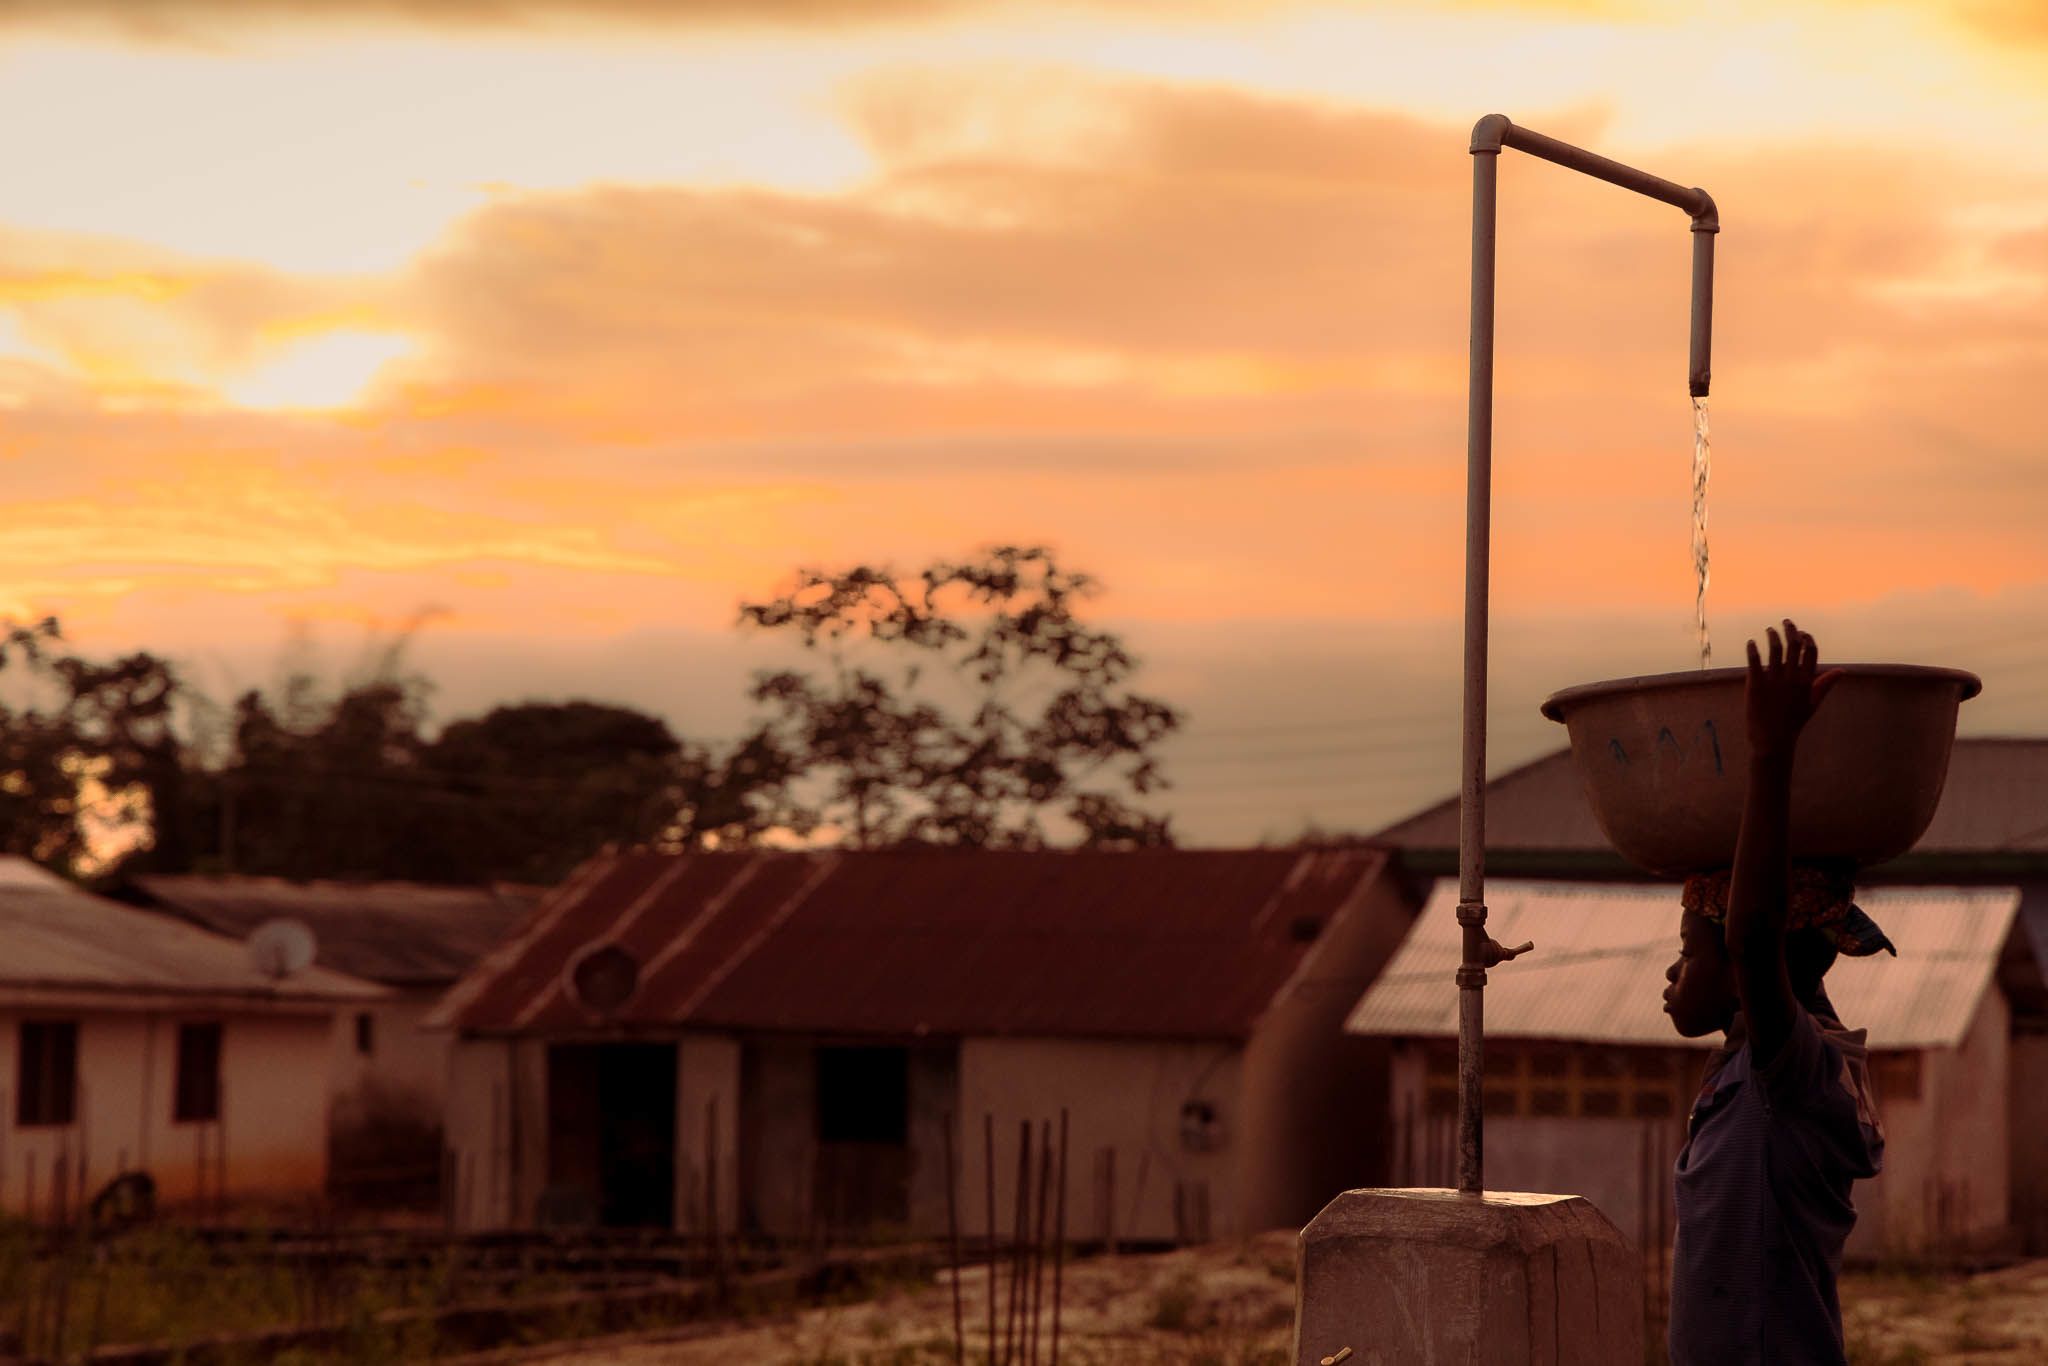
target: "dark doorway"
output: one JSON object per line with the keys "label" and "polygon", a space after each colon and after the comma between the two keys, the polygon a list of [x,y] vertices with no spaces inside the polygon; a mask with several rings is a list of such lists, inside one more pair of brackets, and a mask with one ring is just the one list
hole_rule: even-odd
{"label": "dark doorway", "polygon": [[670,1227],[674,1226],[677,1052],[674,1044],[649,1043],[555,1044],[548,1051],[549,1138],[549,1184],[558,1200],[569,1195],[588,1200],[603,1227]]}
{"label": "dark doorway", "polygon": [[853,1230],[907,1222],[909,1210],[909,1049],[900,1046],[820,1046],[816,1052],[816,1114],[818,1149],[815,1204],[830,1228]]}

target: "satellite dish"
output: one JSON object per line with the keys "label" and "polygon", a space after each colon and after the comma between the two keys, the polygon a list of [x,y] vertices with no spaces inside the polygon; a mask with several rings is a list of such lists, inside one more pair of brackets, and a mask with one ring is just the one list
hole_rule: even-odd
{"label": "satellite dish", "polygon": [[252,964],[259,973],[273,980],[280,980],[311,966],[316,954],[316,940],[312,929],[297,920],[274,919],[259,925],[247,938],[246,945]]}
{"label": "satellite dish", "polygon": [[617,943],[603,943],[589,948],[572,960],[567,973],[567,989],[572,998],[587,1010],[601,1017],[608,1017],[623,1007],[633,996],[639,983],[640,965],[636,956]]}

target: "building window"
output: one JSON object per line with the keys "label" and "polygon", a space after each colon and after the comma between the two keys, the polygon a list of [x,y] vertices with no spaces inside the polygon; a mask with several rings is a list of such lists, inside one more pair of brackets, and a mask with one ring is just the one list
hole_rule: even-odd
{"label": "building window", "polygon": [[372,1055],[375,1049],[374,1018],[369,1012],[358,1012],[354,1019],[355,1050],[358,1054],[366,1057]]}
{"label": "building window", "polygon": [[902,1147],[908,1140],[908,1050],[900,1047],[828,1046],[817,1049],[817,1130],[820,1143],[882,1144]]}
{"label": "building window", "polygon": [[70,1125],[75,1121],[76,1099],[77,1022],[69,1020],[24,1020],[19,1025],[18,1084],[16,1124],[21,1127]]}
{"label": "building window", "polygon": [[[1485,1047],[1484,1112],[1492,1117],[1654,1118],[1682,1114],[1690,1098],[1680,1094],[1695,1063],[1692,1056],[1660,1049],[1489,1040]],[[1443,1040],[1425,1044],[1424,1113],[1433,1116],[1455,1115],[1457,1106],[1457,1055],[1455,1045]]]}
{"label": "building window", "polygon": [[222,1027],[218,1022],[186,1022],[178,1027],[173,1122],[214,1122],[220,1118],[220,1063]]}
{"label": "building window", "polygon": [[1917,1101],[1921,1095],[1921,1054],[1916,1051],[1889,1051],[1869,1054],[1869,1069],[1877,1100],[1881,1105],[1894,1100]]}

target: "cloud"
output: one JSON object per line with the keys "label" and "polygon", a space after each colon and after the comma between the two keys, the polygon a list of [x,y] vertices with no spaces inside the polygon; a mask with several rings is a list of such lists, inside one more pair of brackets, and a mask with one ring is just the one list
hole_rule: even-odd
{"label": "cloud", "polygon": [[0,226],[0,314],[10,338],[50,369],[67,371],[107,395],[198,401],[228,377],[262,363],[306,336],[339,328],[377,326],[388,318],[384,287],[371,280],[297,276],[241,263],[194,258],[132,241]]}
{"label": "cloud", "polygon": [[[385,612],[448,600],[448,634],[526,627],[588,640],[651,621],[713,629],[797,562],[916,561],[995,539],[1047,539],[1112,585],[1106,607],[1128,620],[1189,625],[1280,615],[1350,630],[1454,618],[1461,598],[1469,168],[1462,126],[1210,88],[1090,81],[1045,71],[901,73],[849,89],[846,103],[881,170],[846,194],[628,186],[506,197],[471,216],[401,278],[317,280],[63,240],[43,243],[14,305],[47,350],[120,349],[130,316],[32,312],[112,297],[134,311],[133,354],[217,366],[298,325],[361,308],[418,342],[362,410],[325,421],[201,410],[108,412],[40,360],[0,358],[41,378],[0,428],[22,530],[0,566],[45,603],[145,630],[165,602],[242,601],[270,613]],[[2048,578],[2048,555],[2032,529],[2045,420],[2029,396],[2048,349],[2041,312],[2025,296],[1974,284],[2048,277],[2023,211],[2044,188],[1985,168],[1847,144],[1667,148],[1649,169],[1710,187],[1724,208],[1716,355],[1713,612],[1798,600],[1841,607],[1935,584],[1982,596]],[[1682,663],[1692,602],[1685,352],[1689,238],[1682,214],[1521,156],[1503,163],[1494,596],[1504,622],[1580,604],[1667,621],[1663,647]],[[1541,115],[1535,126],[1597,147],[1608,133],[1597,108]],[[128,274],[170,284],[120,293]]]}
{"label": "cloud", "polygon": [[743,0],[0,0],[0,25],[63,32],[113,33],[137,41],[206,44],[268,30],[310,27],[366,27],[400,25],[451,29],[514,30],[613,25],[655,26],[680,25],[811,27],[924,18],[964,10],[967,0],[777,0],[770,6]]}
{"label": "cloud", "polygon": [[[1169,18],[1147,0],[783,0],[445,0],[0,0],[0,29],[116,37],[133,42],[216,48],[271,34],[304,31],[411,30],[543,35],[611,30],[811,32],[925,24],[965,18],[1135,16],[1153,24],[1183,25],[1205,21],[1231,21],[1299,10],[1388,8],[1368,0],[1182,0]],[[1639,18],[1660,8],[1650,0],[1460,0],[1453,8],[1485,12],[1601,19]]]}

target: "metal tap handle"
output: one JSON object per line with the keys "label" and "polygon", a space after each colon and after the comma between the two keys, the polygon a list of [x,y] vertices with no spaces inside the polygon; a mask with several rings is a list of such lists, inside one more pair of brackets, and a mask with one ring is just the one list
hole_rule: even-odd
{"label": "metal tap handle", "polygon": [[1490,968],[1501,962],[1511,960],[1534,949],[1533,940],[1511,948],[1500,944],[1488,937],[1484,945],[1483,954],[1486,966]]}

